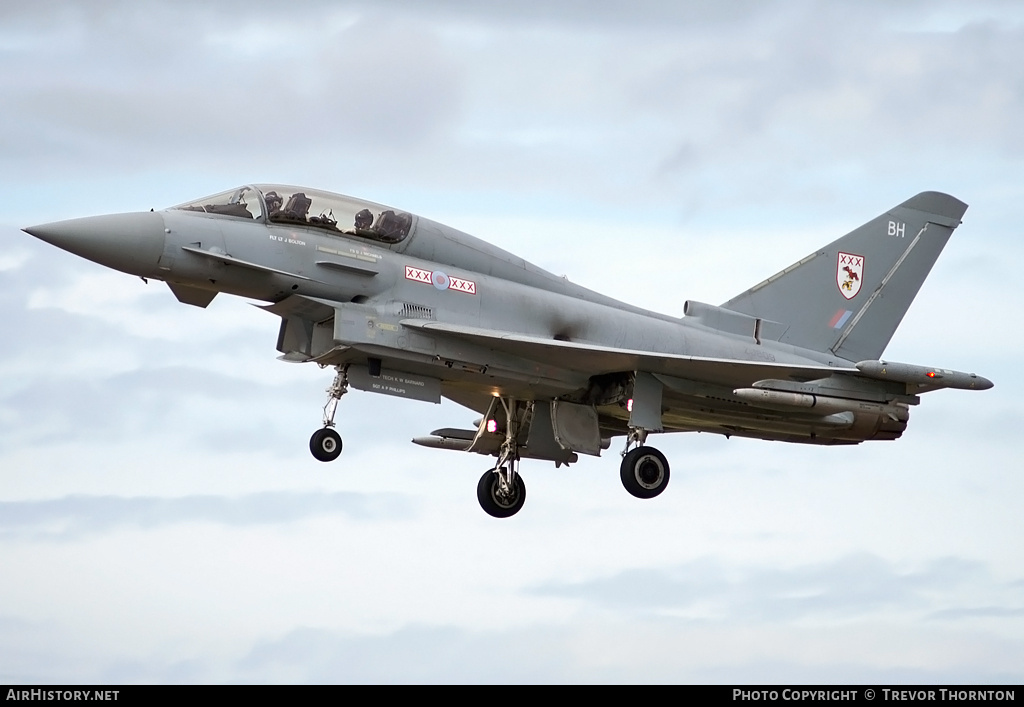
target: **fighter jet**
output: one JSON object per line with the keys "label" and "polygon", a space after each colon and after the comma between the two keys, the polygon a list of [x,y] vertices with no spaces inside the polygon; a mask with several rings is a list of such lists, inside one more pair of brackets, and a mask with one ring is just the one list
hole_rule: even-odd
{"label": "fighter jet", "polygon": [[976,374],[884,360],[879,358],[968,206],[950,195],[923,191],[720,305],[686,300],[681,317],[648,311],[586,289],[471,235],[398,209],[324,191],[281,185],[249,185],[159,211],[87,217],[25,228],[29,234],[95,262],[132,275],[164,281],[181,303],[205,308],[219,292],[249,298],[280,319],[276,346],[282,360],[335,368],[321,425],[308,444],[315,459],[329,463],[343,451],[335,420],[339,399],[351,388],[437,404],[444,397],[477,412],[480,418],[468,429],[443,428],[411,441],[420,445],[496,457],[477,483],[481,508],[493,517],[511,517],[523,507],[527,491],[518,464],[525,458],[572,465],[580,454],[600,456],[614,438],[624,438],[619,475],[626,490],[636,498],[651,499],[665,491],[671,474],[668,459],[647,441],[653,433],[696,431],[805,444],[840,445],[900,438],[922,393],[944,388],[982,390],[993,384]]}

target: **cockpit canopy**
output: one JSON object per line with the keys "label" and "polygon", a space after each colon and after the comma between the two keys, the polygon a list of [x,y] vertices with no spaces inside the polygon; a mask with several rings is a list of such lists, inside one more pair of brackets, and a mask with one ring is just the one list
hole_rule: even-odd
{"label": "cockpit canopy", "polygon": [[324,191],[280,185],[248,185],[239,188],[172,207],[176,209],[272,223],[316,228],[332,232],[358,236],[392,244],[402,241],[409,235],[414,219],[413,215],[370,202]]}

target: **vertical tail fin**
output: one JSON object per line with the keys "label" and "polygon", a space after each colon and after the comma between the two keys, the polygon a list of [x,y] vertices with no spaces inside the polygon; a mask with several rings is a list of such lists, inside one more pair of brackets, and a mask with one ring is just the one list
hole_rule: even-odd
{"label": "vertical tail fin", "polygon": [[879,358],[884,350],[953,231],[960,223],[968,205],[951,196],[937,192],[922,192],[725,303],[724,308],[788,325],[781,342],[825,352],[853,361]]}

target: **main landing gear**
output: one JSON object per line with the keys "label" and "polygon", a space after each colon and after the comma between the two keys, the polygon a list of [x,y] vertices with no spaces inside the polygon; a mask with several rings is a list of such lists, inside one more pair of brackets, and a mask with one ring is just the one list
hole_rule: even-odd
{"label": "main landing gear", "polygon": [[[670,476],[669,464],[665,456],[657,449],[644,445],[647,435],[647,431],[640,428],[632,428],[628,434],[620,469],[620,476],[624,487],[633,496],[644,499],[652,498],[663,492],[667,486]],[[630,450],[633,444],[639,445]]]}
{"label": "main landing gear", "polygon": [[[513,516],[523,507],[526,497],[526,487],[519,473],[519,436],[531,415],[531,404],[509,398],[498,398],[496,403],[500,408],[492,407],[488,417],[499,420],[504,412],[504,439],[500,445],[496,466],[485,472],[477,484],[477,496],[482,509],[491,516],[501,518]],[[649,430],[631,424],[622,455],[620,475],[624,488],[636,498],[648,499],[660,495],[668,485],[670,474],[669,462],[659,450],[645,445]]]}
{"label": "main landing gear", "polygon": [[477,491],[478,500],[483,510],[493,517],[500,518],[510,517],[518,512],[524,506],[526,495],[526,489],[524,481],[517,471],[511,471],[506,468],[497,467],[485,472],[478,482]]}
{"label": "main landing gear", "polygon": [[493,517],[504,518],[514,515],[523,507],[526,497],[526,486],[518,471],[519,460],[518,439],[521,421],[519,417],[520,410],[526,410],[519,407],[514,399],[500,397],[500,403],[504,409],[506,421],[505,430],[505,439],[501,445],[496,466],[485,472],[478,483],[477,490],[478,501],[485,512]]}
{"label": "main landing gear", "polygon": [[[526,501],[526,486],[519,472],[520,452],[520,436],[532,422],[534,403],[504,397],[497,400],[481,425],[498,422],[500,428],[503,416],[504,437],[498,449],[496,464],[482,475],[477,485],[477,498],[482,509],[493,518],[509,518],[521,510]],[[623,486],[634,497],[646,499],[660,495],[668,485],[670,474],[668,461],[660,451],[645,445],[649,430],[631,424],[621,456],[620,476]],[[349,390],[347,366],[335,366],[336,374],[327,392],[329,396],[323,412],[323,427],[312,434],[309,445],[312,454],[318,461],[327,462],[334,461],[342,452],[342,440],[335,428],[334,420],[340,398]]]}
{"label": "main landing gear", "polygon": [[339,400],[348,390],[347,366],[336,366],[336,375],[331,385],[326,391],[330,397],[324,407],[323,428],[313,433],[309,444],[311,453],[318,461],[327,462],[335,460],[341,454],[343,446],[341,437],[334,428],[334,419]]}

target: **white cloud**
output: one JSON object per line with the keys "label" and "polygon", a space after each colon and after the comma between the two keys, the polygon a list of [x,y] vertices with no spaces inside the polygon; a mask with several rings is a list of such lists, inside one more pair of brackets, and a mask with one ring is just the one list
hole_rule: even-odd
{"label": "white cloud", "polygon": [[0,272],[19,269],[27,263],[31,256],[29,252],[23,250],[18,252],[18,250],[0,255]]}

